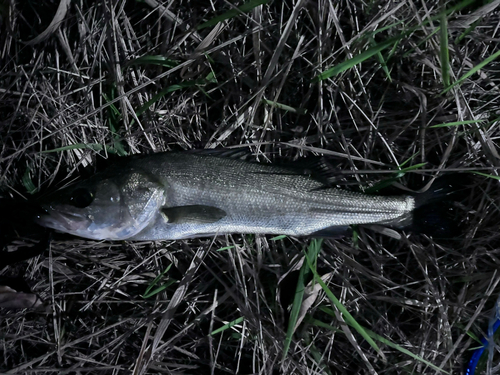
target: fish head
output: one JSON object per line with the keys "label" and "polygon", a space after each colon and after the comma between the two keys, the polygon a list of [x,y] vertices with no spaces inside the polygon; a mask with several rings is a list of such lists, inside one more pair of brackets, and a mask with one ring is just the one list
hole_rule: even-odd
{"label": "fish head", "polygon": [[98,173],[89,179],[78,182],[49,195],[41,200],[40,204],[45,213],[37,217],[37,221],[40,225],[85,238],[100,240],[123,240],[133,236],[145,228],[155,217],[164,203],[164,187],[155,177],[141,172],[130,171],[123,174],[114,173],[111,177]]}

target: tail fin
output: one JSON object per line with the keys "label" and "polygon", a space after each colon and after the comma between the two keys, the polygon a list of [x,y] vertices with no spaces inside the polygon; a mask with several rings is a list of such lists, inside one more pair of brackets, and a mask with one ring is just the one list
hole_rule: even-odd
{"label": "tail fin", "polygon": [[466,214],[464,206],[461,202],[468,196],[470,191],[468,187],[471,181],[471,175],[457,174],[443,176],[437,179],[427,191],[416,195],[411,228],[413,232],[422,233],[438,238],[449,238],[458,237],[463,231],[466,219]]}

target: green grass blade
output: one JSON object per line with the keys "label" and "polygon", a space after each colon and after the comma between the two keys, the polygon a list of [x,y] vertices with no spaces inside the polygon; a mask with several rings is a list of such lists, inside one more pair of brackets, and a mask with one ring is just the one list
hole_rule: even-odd
{"label": "green grass blade", "polygon": [[[391,185],[396,181],[405,175],[407,172],[418,169],[425,166],[427,163],[419,163],[414,165],[394,171],[394,176],[388,178],[381,181],[369,188],[365,190],[365,193],[371,194],[376,192]],[[399,166],[401,166],[407,163],[417,155],[413,155],[412,157],[408,159]]]}
{"label": "green grass blade", "polygon": [[424,38],[418,41],[415,47],[411,48],[406,52],[402,55],[402,59],[404,59],[406,58],[415,52],[416,48],[421,46],[428,42],[428,40],[432,38],[436,33],[440,32],[440,27],[438,26]]}
{"label": "green grass blade", "polygon": [[161,98],[167,94],[174,91],[182,89],[182,85],[172,85],[165,88],[155,95],[148,101],[136,111],[136,116],[138,117],[142,114]]}
{"label": "green grass blade", "polygon": [[475,29],[476,29],[479,24],[480,24],[480,20],[478,20],[473,23],[463,32],[455,39],[455,44],[458,44]]}
{"label": "green grass blade", "polygon": [[294,298],[291,311],[290,310],[289,322],[283,348],[283,354],[282,359],[284,360],[288,353],[292,340],[301,306],[305,289],[304,277],[305,269],[303,264],[300,270],[298,279]]}
{"label": "green grass blade", "polygon": [[[108,106],[107,112],[108,110],[109,115],[106,121],[110,130],[112,136],[113,142],[113,148],[119,156],[124,156],[129,155],[122,143],[121,138],[118,133],[120,122],[122,117],[121,113],[113,103]],[[104,93],[103,94],[104,99],[108,102],[111,102],[115,97],[115,88],[111,87],[109,96]]]}
{"label": "green grass blade", "polygon": [[500,176],[497,176],[484,173],[476,171],[475,171],[471,172],[471,173],[485,177],[491,178],[496,180],[500,181]]}
{"label": "green grass blade", "polygon": [[446,93],[456,86],[460,85],[468,78],[496,59],[500,56],[500,51],[497,51],[497,52],[490,56],[474,67],[472,68],[455,82],[452,84],[447,88],[440,93],[440,95],[442,95]]}
{"label": "green grass blade", "polygon": [[285,235],[280,235],[270,238],[270,241],[276,241],[281,240],[287,238],[287,236]]}
{"label": "green grass blade", "polygon": [[303,115],[307,113],[307,110],[303,108],[295,108],[284,104],[269,100],[265,99],[261,99],[264,103],[276,108],[284,110],[289,112],[298,114]]}
{"label": "green grass blade", "polygon": [[450,83],[450,75],[449,56],[448,33],[448,24],[446,12],[441,12],[440,37],[440,52],[441,68],[443,84],[445,89],[449,87]]}
{"label": "green grass blade", "polygon": [[142,298],[147,299],[165,289],[168,286],[164,286],[166,287],[162,289],[161,285],[159,288],[154,289],[156,285],[164,276],[170,269],[172,265],[173,264],[169,264],[168,267],[153,280],[146,289],[145,293],[142,296]]}
{"label": "green grass blade", "polygon": [[[317,366],[320,368],[322,372],[317,374],[328,375],[334,375],[329,368],[325,363],[324,352],[315,346],[314,341],[314,337],[311,338],[310,332],[305,332],[304,342],[310,354],[314,360]],[[307,317],[304,319],[309,320]]]}
{"label": "green grass blade", "polygon": [[359,249],[359,226],[357,225],[353,225],[351,226],[352,230],[352,247],[355,249]]}
{"label": "green grass blade", "polygon": [[392,80],[389,69],[388,68],[384,58],[381,52],[377,52],[377,54],[375,55],[385,74],[389,81],[390,82],[392,82]]}
{"label": "green grass blade", "polygon": [[[366,333],[371,337],[376,340],[392,348],[397,350],[426,365],[432,368],[437,371],[441,372],[445,374],[449,374],[449,373],[437,366],[417,355],[395,343],[379,335],[367,328],[363,328]],[[342,331],[334,327],[316,319],[311,318],[308,322],[322,328],[325,328],[338,333]],[[335,318],[335,315],[333,311],[326,308],[320,309]],[[347,321],[345,322],[350,325]]]}
{"label": "green grass blade", "polygon": [[136,116],[140,116],[142,114],[161,98],[167,94],[172,92],[186,88],[204,85],[208,83],[214,82],[215,78],[213,76],[211,72],[206,78],[188,81],[177,84],[172,85],[165,88],[155,95],[148,101],[142,106],[139,109],[136,113]]}
{"label": "green grass blade", "polygon": [[237,16],[242,13],[246,13],[260,5],[266,4],[269,0],[252,0],[242,5],[236,9],[232,9],[220,15],[215,17],[208,21],[198,26],[196,30],[200,30],[209,27],[214,26],[220,22]]}
{"label": "green grass blade", "polygon": [[443,123],[435,125],[429,126],[429,128],[433,128],[452,127],[462,125],[473,124],[480,123],[485,121],[485,119],[479,119],[477,120],[470,120],[451,122],[447,123]]}
{"label": "green grass blade", "polygon": [[235,246],[233,245],[229,245],[231,246],[226,246],[218,249],[215,251],[222,251],[229,250],[235,248]]}
{"label": "green grass blade", "polygon": [[[434,22],[442,19],[442,14],[440,14],[424,19],[418,26],[414,26],[407,30],[404,34],[409,35],[415,31],[427,25],[431,22]],[[460,3],[452,7],[448,8],[444,11],[444,17],[449,16],[456,11],[460,10],[469,5],[475,2],[477,0],[465,0]],[[425,43],[438,32],[441,32],[441,26],[438,26],[429,34],[415,45],[418,47]],[[410,50],[403,54],[402,58],[405,58],[415,51],[415,48],[411,48]]]}
{"label": "green grass blade", "polygon": [[215,330],[210,333],[210,335],[214,335],[224,331],[244,321],[244,317],[240,317],[236,319]]}
{"label": "green grass blade", "polygon": [[323,281],[317,272],[311,260],[307,256],[306,258],[307,262],[310,268],[313,273],[315,281],[319,283],[326,294],[330,300],[340,312],[344,318],[345,322],[354,328],[368,343],[381,357],[385,359],[385,356],[373,339],[370,336],[367,332],[365,328],[360,325],[349,312],[345,307],[337,298]]}
{"label": "green grass blade", "polygon": [[125,66],[140,65],[156,65],[165,67],[172,68],[176,67],[179,63],[176,61],[165,57],[161,55],[147,55],[128,61]]}
{"label": "green grass blade", "polygon": [[[117,107],[116,107],[113,103],[109,105],[110,114],[119,118],[121,117],[121,114]],[[114,93],[112,93],[111,97],[110,97],[104,93],[103,94],[104,99],[108,102],[111,102],[114,98]],[[113,88],[112,91],[114,91]]]}
{"label": "green grass blade", "polygon": [[22,177],[22,183],[26,190],[29,194],[34,194],[37,190],[37,189],[33,182],[32,182],[30,169],[28,168],[27,168],[24,173]]}
{"label": "green grass blade", "polygon": [[290,347],[303,300],[305,288],[305,280],[309,272],[309,268],[308,263],[310,258],[315,263],[321,249],[322,239],[313,239],[308,247],[306,258],[308,261],[303,264],[300,270],[294,298],[291,309],[287,331],[284,343],[283,354],[282,358],[285,359],[288,353]]}
{"label": "green grass blade", "polygon": [[[391,38],[372,47],[360,54],[355,56],[354,57],[335,66],[316,76],[312,81],[317,82],[324,80],[339,74],[366,60],[392,45],[396,44],[407,35],[409,35],[432,20],[437,20],[438,18],[445,17],[456,11],[465,7],[474,2],[474,0],[465,0],[460,3],[443,11],[443,16],[439,15],[439,16],[424,20],[422,24],[416,26],[409,29],[400,35],[396,37]],[[371,34],[374,35],[381,30],[377,30]],[[447,26],[446,29],[446,36],[447,34]]]}
{"label": "green grass blade", "polygon": [[[375,55],[385,74],[389,81],[390,82],[392,82],[392,79],[385,59],[381,52],[380,51],[375,54]],[[370,37],[372,46],[376,45],[376,43],[374,39]],[[395,49],[396,43],[391,51],[391,52]]]}
{"label": "green grass blade", "polygon": [[298,114],[299,115],[304,115],[307,113],[307,109],[301,108],[297,108],[291,107],[288,105],[272,101],[273,100],[262,99],[262,102],[276,108],[285,110],[286,111]]}
{"label": "green grass blade", "polygon": [[391,341],[379,335],[368,329],[364,329],[366,333],[378,341],[411,357],[412,358],[421,362],[437,371],[441,372],[445,374],[449,374],[450,373],[428,361],[415,354],[410,351]]}
{"label": "green grass blade", "polygon": [[[400,177],[401,177],[407,172],[418,169],[425,166],[427,163],[423,162],[425,163],[418,163],[408,167],[403,168],[398,171],[397,172],[397,176]],[[403,163],[404,164],[407,162]]]}
{"label": "green grass blade", "polygon": [[369,32],[371,38],[373,39],[374,36],[378,34],[387,30],[393,30],[397,29],[398,26],[401,26],[401,29],[404,29],[405,26],[404,25],[405,21],[401,20],[402,21],[397,21],[395,22],[382,27],[378,28],[375,30]]}
{"label": "green grass blade", "polygon": [[312,82],[316,82],[324,80],[339,74],[361,63],[385,49],[398,42],[402,37],[403,36],[391,38],[383,42],[371,47],[367,50],[357,55],[352,58],[341,63],[321,73],[314,78]]}
{"label": "green grass blade", "polygon": [[411,162],[420,152],[418,152],[414,154],[410,157],[406,159],[406,160],[399,164],[398,168],[401,170],[401,168],[405,166],[407,164]]}
{"label": "green grass blade", "polygon": [[472,332],[470,331],[466,331],[465,333],[475,341],[481,346],[483,346],[483,345],[480,338]]}
{"label": "green grass blade", "polygon": [[170,286],[176,282],[176,280],[170,280],[165,283],[153,289],[150,289],[147,293],[145,292],[143,296],[142,294],[142,298],[147,299],[152,297],[156,295],[166,289]]}

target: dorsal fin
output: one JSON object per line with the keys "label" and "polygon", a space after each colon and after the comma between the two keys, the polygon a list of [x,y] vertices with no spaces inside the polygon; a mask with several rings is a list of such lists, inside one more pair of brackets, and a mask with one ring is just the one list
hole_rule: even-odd
{"label": "dorsal fin", "polygon": [[[280,167],[284,172],[279,172],[273,171],[268,173],[273,174],[302,175],[308,176],[313,179],[323,184],[325,188],[333,187],[341,184],[340,180],[343,176],[340,174],[338,169],[334,168],[326,158],[321,156],[311,156],[291,162],[279,160],[275,160],[272,165]],[[265,174],[267,172],[261,172]]]}
{"label": "dorsal fin", "polygon": [[251,151],[248,147],[239,147],[237,148],[231,148],[209,149],[199,149],[189,150],[188,152],[199,155],[204,155],[223,158],[228,158],[241,160],[246,161],[256,161]]}
{"label": "dorsal fin", "polygon": [[[260,164],[273,165],[282,168],[283,172],[270,171],[271,174],[309,175],[312,178],[322,183],[327,187],[331,187],[337,185],[343,176],[338,169],[334,167],[326,157],[322,156],[309,156],[292,162],[278,158],[274,159],[272,164],[262,163]],[[237,148],[203,149],[190,150],[189,152],[200,155],[205,155],[223,158],[228,158],[257,163],[254,155],[249,147]],[[266,172],[258,172],[262,174],[266,174]]]}

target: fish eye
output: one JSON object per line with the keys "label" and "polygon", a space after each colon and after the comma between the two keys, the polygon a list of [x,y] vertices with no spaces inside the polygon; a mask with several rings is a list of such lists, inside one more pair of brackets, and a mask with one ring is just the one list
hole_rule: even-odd
{"label": "fish eye", "polygon": [[92,192],[87,189],[83,188],[79,188],[74,190],[70,198],[70,204],[78,208],[83,208],[87,207],[92,203],[94,199],[94,194],[93,196]]}

